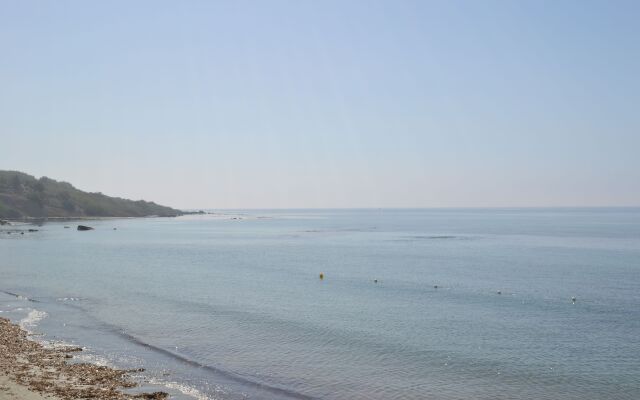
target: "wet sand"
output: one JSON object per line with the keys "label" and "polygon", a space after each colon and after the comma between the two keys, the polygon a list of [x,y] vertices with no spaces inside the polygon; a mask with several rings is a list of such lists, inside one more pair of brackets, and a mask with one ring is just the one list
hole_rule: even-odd
{"label": "wet sand", "polygon": [[76,347],[47,347],[29,339],[28,333],[5,318],[0,318],[0,400],[11,400],[16,399],[33,400],[52,399],[56,400],[77,399],[167,399],[169,394],[162,392],[129,394],[122,390],[135,387],[136,383],[130,378],[129,373],[138,371],[126,371],[84,363],[69,363],[75,353],[83,350]]}
{"label": "wet sand", "polygon": [[45,395],[39,393],[31,390],[27,387],[19,384],[11,380],[8,376],[0,375],[0,400],[42,400],[46,399],[53,400],[57,400],[61,397],[57,397]]}

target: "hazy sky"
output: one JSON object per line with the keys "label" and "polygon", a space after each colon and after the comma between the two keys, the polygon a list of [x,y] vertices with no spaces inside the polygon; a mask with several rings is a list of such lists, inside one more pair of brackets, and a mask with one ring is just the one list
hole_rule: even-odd
{"label": "hazy sky", "polygon": [[640,205],[640,2],[636,1],[334,1],[48,1],[0,0],[0,167],[71,182],[81,189],[137,199],[142,198],[177,207],[212,208],[324,207],[551,206]]}

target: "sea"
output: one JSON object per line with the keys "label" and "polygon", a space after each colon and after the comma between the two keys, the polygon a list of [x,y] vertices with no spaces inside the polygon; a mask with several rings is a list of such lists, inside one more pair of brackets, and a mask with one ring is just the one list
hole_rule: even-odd
{"label": "sea", "polygon": [[[35,340],[83,346],[74,362],[91,362],[122,368],[145,368],[134,377],[141,382],[141,390],[166,390],[175,399],[432,399],[436,400],[511,399],[640,399],[640,208],[543,208],[527,209],[210,210],[210,214],[179,217],[47,222],[39,226],[25,225],[0,228],[0,315],[22,325]],[[78,223],[93,226],[93,231],[76,231]],[[6,234],[8,228],[39,231]]]}

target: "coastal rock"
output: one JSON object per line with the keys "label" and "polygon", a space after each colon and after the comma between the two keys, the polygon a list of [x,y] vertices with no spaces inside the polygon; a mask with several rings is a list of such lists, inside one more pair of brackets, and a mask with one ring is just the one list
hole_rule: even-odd
{"label": "coastal rock", "polygon": [[93,230],[94,228],[88,226],[82,225],[78,225],[77,228],[78,231],[84,231]]}

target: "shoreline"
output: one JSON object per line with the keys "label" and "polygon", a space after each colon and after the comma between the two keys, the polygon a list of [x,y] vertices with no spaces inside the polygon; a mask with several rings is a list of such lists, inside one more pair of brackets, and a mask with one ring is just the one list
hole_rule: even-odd
{"label": "shoreline", "polygon": [[186,216],[216,215],[218,213],[199,211],[181,211],[181,214],[171,215],[156,215],[134,216],[58,216],[36,217],[4,218],[0,217],[0,225],[2,226],[6,225],[11,226],[15,224],[34,224],[36,225],[48,222],[61,222],[84,221],[104,221],[128,219],[148,219],[171,218],[176,218]]}
{"label": "shoreline", "polygon": [[78,399],[114,399],[118,400],[141,399],[159,400],[170,398],[167,392],[139,393],[127,393],[128,389],[136,388],[138,385],[129,374],[143,370],[122,370],[86,363],[70,363],[74,353],[82,351],[82,348],[69,346],[55,347],[47,347],[31,339],[29,333],[16,324],[5,318],[0,317],[0,399],[13,400],[33,400],[50,399],[55,400]]}
{"label": "shoreline", "polygon": [[2,219],[3,222],[14,223],[21,223],[30,224],[36,222],[46,222],[50,221],[54,222],[65,221],[69,221],[106,220],[133,219],[145,219],[168,218],[176,218],[185,215],[193,215],[191,214],[179,214],[181,215],[169,216],[159,216],[155,215],[143,216],[72,216],[66,217],[62,216],[46,217],[32,217],[10,218],[6,218]]}

